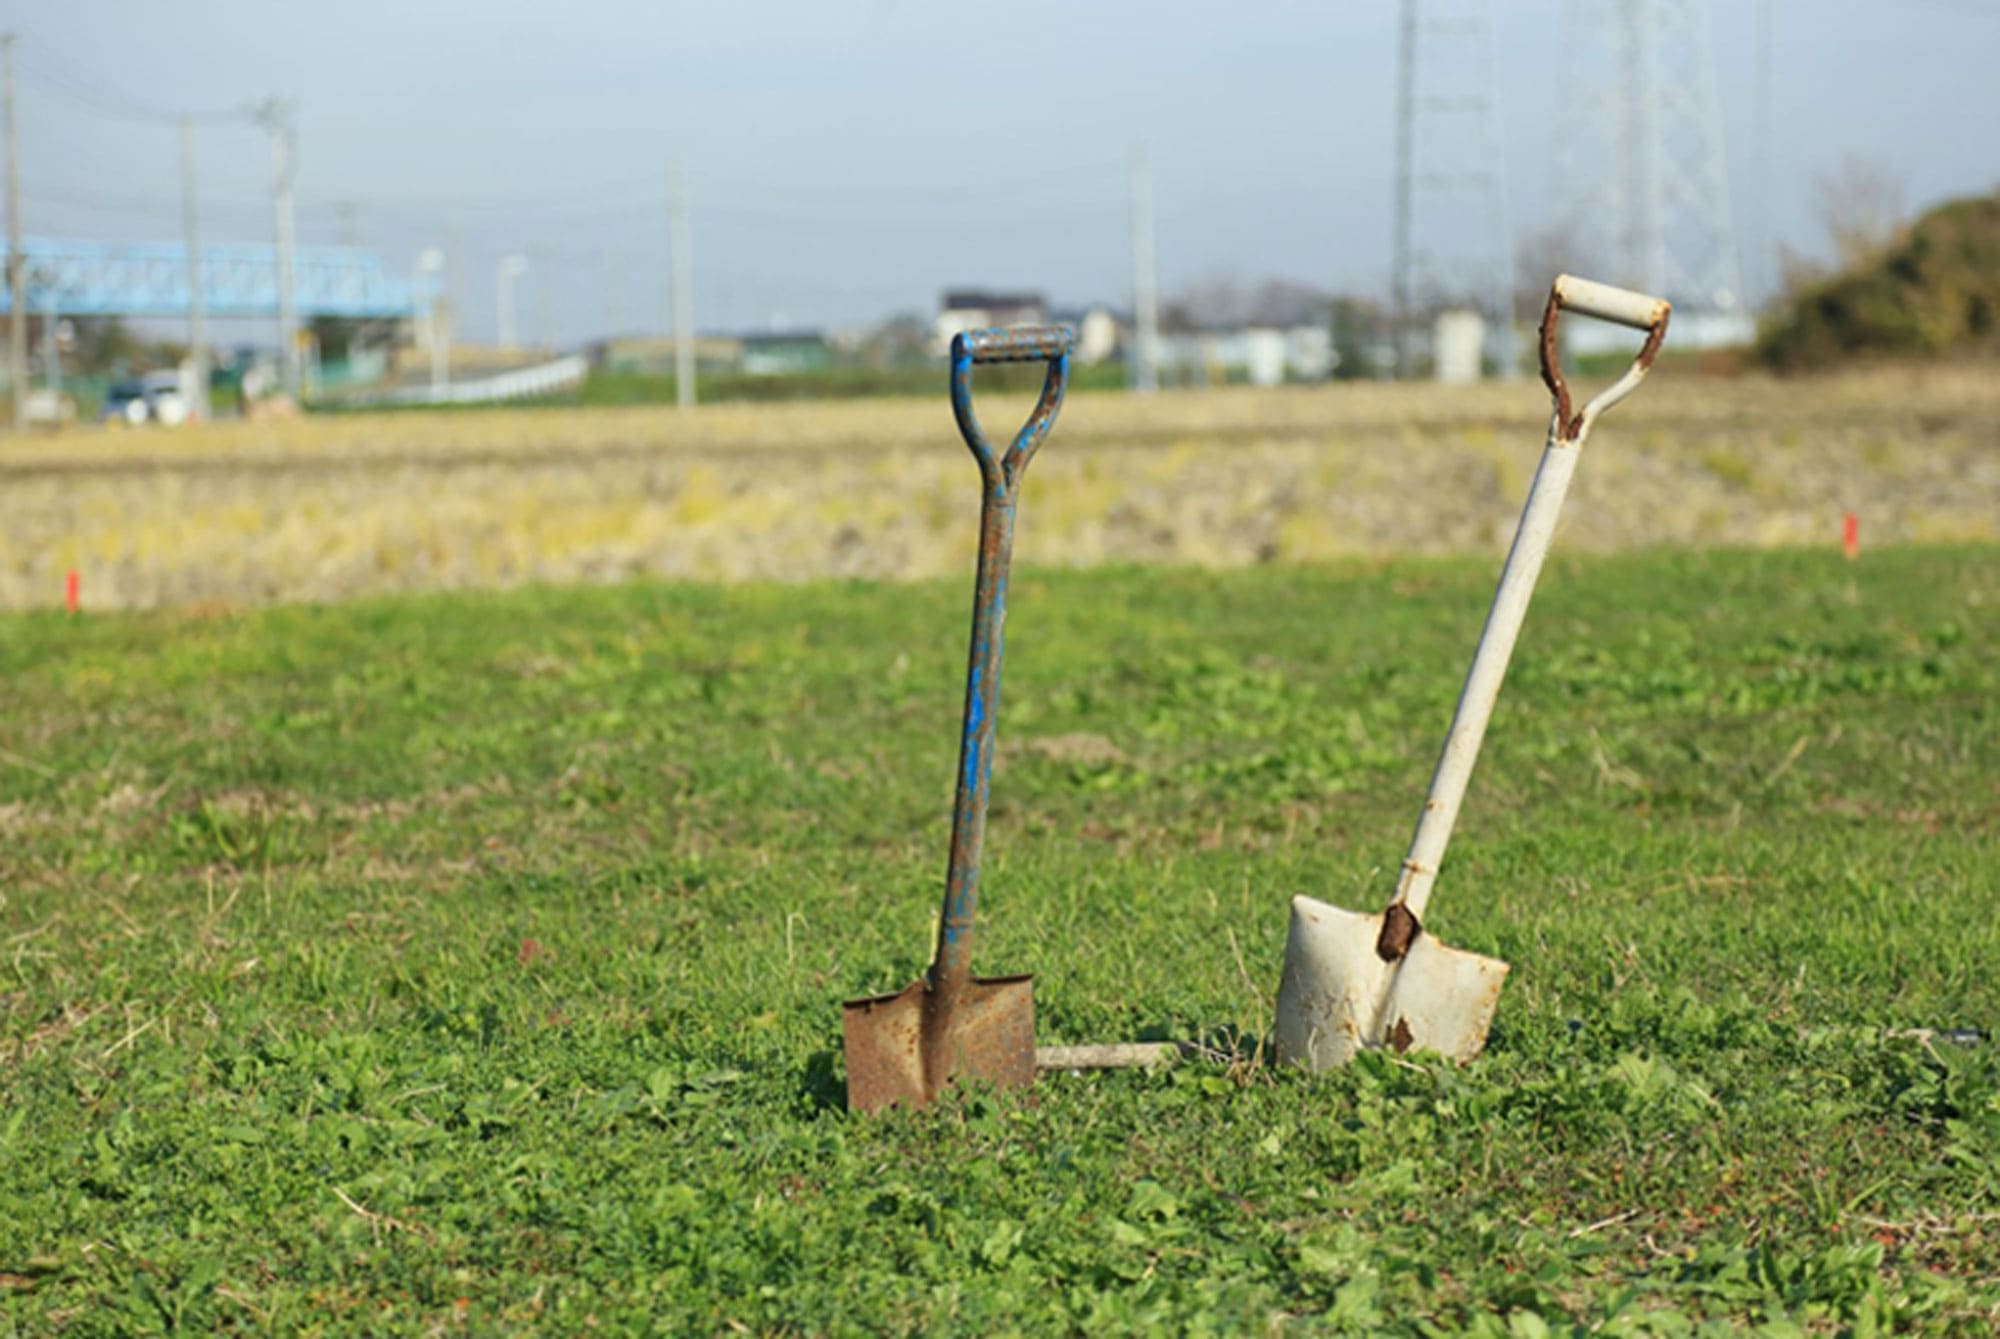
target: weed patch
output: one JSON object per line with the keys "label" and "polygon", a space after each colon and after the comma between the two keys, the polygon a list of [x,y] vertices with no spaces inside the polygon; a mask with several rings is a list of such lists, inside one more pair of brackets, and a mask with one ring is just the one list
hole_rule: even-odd
{"label": "weed patch", "polygon": [[1434,908],[1442,936],[1514,963],[1488,1053],[1470,1068],[1379,1054],[1322,1077],[1272,1070],[1263,1049],[1292,893],[1365,908],[1386,895],[1492,587],[1491,560],[1026,574],[1011,622],[981,961],[1035,976],[1043,1041],[1196,1038],[1236,1061],[1047,1079],[1025,1094],[957,1093],[928,1113],[856,1120],[843,1111],[839,1002],[913,979],[927,959],[944,849],[964,650],[964,585],[618,586],[252,609],[223,616],[6,617],[0,641],[0,1328],[30,1333],[158,1331],[848,1333],[971,1331],[1545,1335],[1991,1333],[2000,1317],[2000,1057],[1999,1021],[2000,629],[1989,614],[2000,558],[1986,549],[1555,556],[1542,583]]}

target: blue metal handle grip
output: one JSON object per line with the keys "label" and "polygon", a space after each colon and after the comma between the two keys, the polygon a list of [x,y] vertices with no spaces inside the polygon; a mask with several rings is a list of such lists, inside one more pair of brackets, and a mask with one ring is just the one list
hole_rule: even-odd
{"label": "blue metal handle grip", "polygon": [[1052,361],[1072,353],[1076,336],[1073,328],[1066,326],[1027,326],[1023,327],[984,329],[962,332],[954,338],[952,352],[953,361],[964,355],[975,363],[1000,362]]}
{"label": "blue metal handle grip", "polygon": [[[1061,408],[1069,377],[1074,330],[1058,326],[969,331],[957,335],[952,342],[951,393],[954,415],[966,443],[978,461],[989,495],[1009,496]],[[979,362],[1044,361],[1048,364],[1040,399],[1002,459],[997,456],[978,421],[973,406],[973,367]]]}

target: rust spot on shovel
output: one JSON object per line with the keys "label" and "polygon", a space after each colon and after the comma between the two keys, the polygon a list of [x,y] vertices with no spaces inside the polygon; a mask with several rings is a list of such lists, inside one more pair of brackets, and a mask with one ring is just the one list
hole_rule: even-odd
{"label": "rust spot on shovel", "polygon": [[1420,923],[1403,902],[1394,902],[1384,911],[1382,927],[1377,939],[1376,950],[1378,956],[1385,962],[1398,962],[1405,956],[1421,929]]}

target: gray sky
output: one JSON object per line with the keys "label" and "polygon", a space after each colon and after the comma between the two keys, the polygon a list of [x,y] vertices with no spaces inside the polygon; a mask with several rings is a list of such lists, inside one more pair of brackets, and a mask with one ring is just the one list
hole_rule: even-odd
{"label": "gray sky", "polygon": [[[492,337],[496,261],[509,250],[545,251],[553,331],[561,341],[664,324],[664,163],[683,154],[692,188],[698,319],[703,328],[864,323],[897,310],[929,311],[944,286],[1018,284],[1066,303],[1130,301],[1127,154],[1144,139],[1157,181],[1158,251],[1167,293],[1213,276],[1286,277],[1362,294],[1386,292],[1390,253],[1397,6],[1389,1],[940,4],[903,0],[737,3],[271,3],[267,0],[43,0],[9,5],[5,24],[18,30],[26,230],[37,235],[173,240],[179,235],[178,137],[135,112],[227,109],[277,91],[298,100],[300,229],[304,241],[361,240],[401,273],[421,248],[456,237],[464,334]],[[1810,251],[1823,247],[1811,182],[1851,152],[1895,166],[1911,208],[2000,185],[2000,0],[1772,0],[1770,181],[1757,190],[1757,0],[1712,0],[1714,48],[1738,237],[1753,288],[1769,271],[1767,237]],[[1555,149],[1569,5],[1562,0],[1494,0],[1506,174],[1518,234],[1546,226],[1563,211]],[[223,124],[201,131],[201,194],[207,239],[268,240],[268,144],[254,127]],[[1424,198],[1428,235],[1443,238],[1465,207],[1437,194]],[[522,287],[523,326],[535,328],[534,278]]]}

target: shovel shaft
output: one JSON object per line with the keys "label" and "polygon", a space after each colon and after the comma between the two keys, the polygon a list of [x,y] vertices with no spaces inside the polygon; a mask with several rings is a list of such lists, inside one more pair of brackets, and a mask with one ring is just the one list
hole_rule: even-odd
{"label": "shovel shaft", "polygon": [[947,881],[936,960],[930,978],[934,990],[952,993],[969,978],[989,795],[1002,662],[1007,586],[1016,509],[1012,489],[998,495],[988,490],[983,503],[966,691]]}
{"label": "shovel shaft", "polygon": [[[1650,370],[1664,337],[1671,307],[1663,300],[1564,275],[1555,279],[1540,329],[1542,374],[1554,402],[1549,436],[1390,905],[1380,948],[1384,957],[1401,957],[1427,905],[1583,445],[1597,417],[1631,393]],[[1619,379],[1577,410],[1559,366],[1558,322],[1566,309],[1644,330],[1647,337],[1631,367]]]}
{"label": "shovel shaft", "polygon": [[1580,453],[1580,443],[1560,441],[1553,433],[1541,460],[1406,857],[1394,898],[1421,921],[1444,855]]}
{"label": "shovel shaft", "polygon": [[[1065,326],[1014,331],[970,331],[955,338],[952,351],[952,397],[955,417],[982,473],[982,506],[967,680],[949,862],[938,946],[928,981],[945,1009],[969,981],[999,698],[1009,572],[1019,490],[1026,468],[1056,418],[1066,389],[1072,333]],[[996,454],[978,422],[972,406],[972,369],[976,362],[1045,359],[1049,365],[1040,400],[1003,457]]]}

